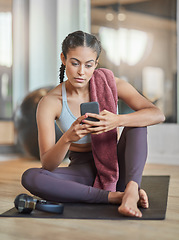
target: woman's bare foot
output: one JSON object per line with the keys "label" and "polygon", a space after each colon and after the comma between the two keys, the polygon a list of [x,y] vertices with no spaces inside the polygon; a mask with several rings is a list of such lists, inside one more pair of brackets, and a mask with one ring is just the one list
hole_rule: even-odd
{"label": "woman's bare foot", "polygon": [[146,192],[142,189],[141,188],[138,192],[138,184],[132,181],[130,182],[129,182],[126,188],[125,192],[109,192],[108,199],[109,203],[114,204],[121,204],[118,209],[119,213],[126,216],[142,217],[142,213],[141,212],[138,208],[138,206],[140,206],[144,208],[148,208],[149,206],[148,198]]}
{"label": "woman's bare foot", "polygon": [[[136,182],[130,181],[127,185],[125,190],[124,195],[122,199],[122,202],[118,209],[119,213],[123,214],[122,215],[134,217],[142,217],[142,214],[140,210],[139,210],[137,205],[139,201],[139,197],[138,184]],[[145,203],[144,202],[142,199],[141,203]],[[144,196],[142,192],[141,195],[143,195]],[[143,199],[143,197],[141,198]]]}
{"label": "woman's bare foot", "polygon": [[108,197],[108,202],[112,204],[121,204],[123,196],[124,196],[124,192],[118,192],[120,191],[116,192],[109,192]]}
{"label": "woman's bare foot", "polygon": [[143,208],[148,208],[149,206],[148,196],[147,196],[146,192],[142,189],[140,189],[139,192],[139,197],[138,206],[142,207]]}

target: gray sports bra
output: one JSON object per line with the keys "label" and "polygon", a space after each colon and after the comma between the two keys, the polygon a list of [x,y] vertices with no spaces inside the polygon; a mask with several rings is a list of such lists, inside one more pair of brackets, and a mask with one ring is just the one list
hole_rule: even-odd
{"label": "gray sports bra", "polygon": [[[63,82],[62,85],[62,109],[60,117],[56,121],[57,126],[59,127],[62,132],[63,133],[67,131],[71,126],[72,124],[77,118],[73,115],[68,106],[67,99],[65,84],[65,82]],[[81,144],[90,143],[91,141],[91,135],[89,134],[79,140],[73,143]]]}

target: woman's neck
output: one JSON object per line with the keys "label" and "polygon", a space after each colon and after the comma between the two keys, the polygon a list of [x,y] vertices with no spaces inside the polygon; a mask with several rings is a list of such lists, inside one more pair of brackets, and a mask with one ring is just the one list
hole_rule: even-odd
{"label": "woman's neck", "polygon": [[78,87],[80,88],[75,87],[67,80],[65,83],[66,90],[68,94],[68,95],[76,97],[80,97],[87,96],[85,97],[89,96],[89,83],[83,87]]}

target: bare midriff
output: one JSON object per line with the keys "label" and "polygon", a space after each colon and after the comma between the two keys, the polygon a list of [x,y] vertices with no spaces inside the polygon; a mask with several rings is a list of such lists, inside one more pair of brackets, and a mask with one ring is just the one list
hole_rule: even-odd
{"label": "bare midriff", "polygon": [[[71,143],[69,150],[71,151],[80,152],[87,152],[92,151],[91,143],[81,144]],[[117,138],[119,141],[120,136],[120,132],[118,127],[117,129]]]}
{"label": "bare midriff", "polygon": [[80,152],[87,152],[91,151],[91,143],[82,144],[78,144],[72,143],[70,146],[69,150],[71,151]]}

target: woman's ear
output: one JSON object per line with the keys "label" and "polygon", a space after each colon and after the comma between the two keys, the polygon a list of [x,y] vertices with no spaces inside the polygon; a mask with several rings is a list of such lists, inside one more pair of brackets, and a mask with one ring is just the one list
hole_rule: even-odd
{"label": "woman's ear", "polygon": [[66,60],[64,55],[63,52],[62,52],[60,56],[61,58],[61,60],[64,66],[66,64]]}

